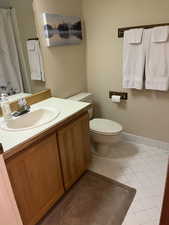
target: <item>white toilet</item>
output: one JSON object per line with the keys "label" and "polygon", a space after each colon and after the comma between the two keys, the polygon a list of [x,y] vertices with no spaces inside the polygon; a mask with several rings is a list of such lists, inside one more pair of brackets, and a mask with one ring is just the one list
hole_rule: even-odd
{"label": "white toilet", "polygon": [[[120,124],[114,121],[105,119],[98,118],[92,119],[93,117],[93,107],[89,110],[90,122],[90,131],[91,139],[94,150],[95,153],[101,156],[105,156],[108,155],[109,151],[113,148],[113,144],[119,142],[121,133],[123,128],[122,127]],[[90,93],[80,93],[78,94],[73,96],[69,98],[69,99],[77,101],[81,101],[86,102],[93,103],[93,99],[92,101],[93,95]]]}

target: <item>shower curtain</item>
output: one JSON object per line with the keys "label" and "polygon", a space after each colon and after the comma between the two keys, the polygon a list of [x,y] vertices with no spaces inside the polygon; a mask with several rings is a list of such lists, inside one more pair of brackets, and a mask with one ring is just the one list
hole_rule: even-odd
{"label": "shower curtain", "polygon": [[14,28],[12,18],[12,14],[10,9],[0,9],[0,94],[5,92],[6,93],[10,95],[13,94],[18,93],[23,91],[23,83],[21,73],[19,57],[19,53],[18,51]]}

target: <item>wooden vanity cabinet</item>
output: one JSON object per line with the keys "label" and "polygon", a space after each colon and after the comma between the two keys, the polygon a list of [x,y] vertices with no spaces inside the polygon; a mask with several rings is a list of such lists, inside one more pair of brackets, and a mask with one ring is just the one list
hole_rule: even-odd
{"label": "wooden vanity cabinet", "polygon": [[89,132],[89,121],[88,114],[86,113],[78,119],[62,128],[58,130],[58,140],[61,159],[61,163],[63,171],[63,173],[64,185],[66,190],[70,188],[72,184],[74,184],[83,173],[87,170],[90,160],[90,153]]}
{"label": "wooden vanity cabinet", "polygon": [[67,190],[71,187],[88,168],[90,157],[89,123],[88,113],[87,112],[76,115],[71,119],[67,120],[60,125],[50,129],[30,142],[29,141],[14,154],[6,158],[5,162],[10,181],[16,201],[22,221],[24,225],[35,225],[57,201],[64,193]]}
{"label": "wooden vanity cabinet", "polygon": [[21,152],[8,159],[6,162],[7,169],[13,190],[19,210],[22,220],[24,225],[32,225],[36,224],[39,220],[64,193],[63,183],[61,175],[61,169],[57,144],[56,137],[56,133],[48,136]]}
{"label": "wooden vanity cabinet", "polygon": [[27,143],[27,147],[25,147],[5,160],[7,170],[21,218],[24,225],[35,225],[57,201],[62,196],[66,190],[70,188],[87,169],[90,159],[89,127],[89,122],[88,113],[86,112],[82,114],[62,123],[59,127],[54,127],[41,136],[41,135],[33,141]]}

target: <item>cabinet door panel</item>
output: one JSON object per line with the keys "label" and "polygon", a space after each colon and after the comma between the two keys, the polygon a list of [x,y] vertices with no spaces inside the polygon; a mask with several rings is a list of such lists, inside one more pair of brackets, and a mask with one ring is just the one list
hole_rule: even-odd
{"label": "cabinet door panel", "polygon": [[61,174],[58,149],[56,139],[56,134],[52,134],[41,141],[35,144],[29,148],[18,154],[14,157],[6,161],[6,163],[9,175],[14,192],[15,196],[21,215],[24,225],[32,225],[36,223],[58,199],[62,196],[64,192]]}
{"label": "cabinet door panel", "polygon": [[88,167],[90,159],[90,150],[89,129],[89,122],[88,113],[86,113],[75,121],[62,128],[58,131],[59,146],[64,178],[64,184],[66,189],[68,189],[84,172]]}

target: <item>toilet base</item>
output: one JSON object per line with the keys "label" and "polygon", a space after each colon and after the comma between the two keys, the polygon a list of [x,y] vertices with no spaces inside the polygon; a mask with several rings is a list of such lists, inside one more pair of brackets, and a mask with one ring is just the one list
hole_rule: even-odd
{"label": "toilet base", "polygon": [[91,133],[91,142],[94,155],[95,153],[97,156],[104,157],[108,157],[109,154],[112,149],[113,151],[113,148],[114,144],[119,142],[121,141],[121,137],[120,133],[116,135],[108,136],[97,134],[95,134],[91,132],[90,135]]}
{"label": "toilet base", "polygon": [[106,157],[110,151],[111,147],[110,145],[100,144],[95,144],[94,152],[98,155],[102,157]]}

